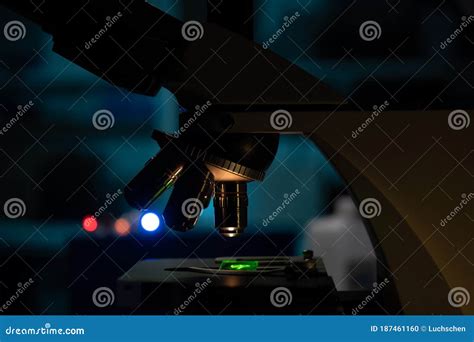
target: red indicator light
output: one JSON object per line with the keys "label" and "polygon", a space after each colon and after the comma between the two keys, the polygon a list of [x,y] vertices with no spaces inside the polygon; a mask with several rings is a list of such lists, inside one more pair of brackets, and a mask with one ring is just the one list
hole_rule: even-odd
{"label": "red indicator light", "polygon": [[93,232],[97,229],[98,225],[98,223],[95,217],[91,215],[89,215],[83,218],[82,225],[83,229],[87,231],[88,232]]}

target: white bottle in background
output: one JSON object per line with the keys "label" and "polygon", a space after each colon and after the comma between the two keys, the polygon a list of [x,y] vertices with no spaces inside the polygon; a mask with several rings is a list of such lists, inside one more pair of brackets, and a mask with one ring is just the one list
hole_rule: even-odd
{"label": "white bottle in background", "polygon": [[322,257],[328,273],[333,279],[336,285],[337,291],[359,290],[372,288],[373,284],[376,280],[376,259],[372,244],[367,231],[360,216],[356,206],[349,196],[342,196],[335,202],[333,214],[320,218],[313,219],[307,227],[303,242],[303,248],[313,250],[315,256]]}

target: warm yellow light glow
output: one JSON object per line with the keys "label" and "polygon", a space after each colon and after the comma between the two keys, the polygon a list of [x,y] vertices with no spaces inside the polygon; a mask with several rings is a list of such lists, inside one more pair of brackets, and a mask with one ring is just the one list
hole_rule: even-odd
{"label": "warm yellow light glow", "polygon": [[220,182],[230,181],[241,182],[245,182],[252,181],[252,179],[233,173],[230,172],[224,169],[214,166],[215,165],[206,164],[207,167],[214,177],[214,180]]}

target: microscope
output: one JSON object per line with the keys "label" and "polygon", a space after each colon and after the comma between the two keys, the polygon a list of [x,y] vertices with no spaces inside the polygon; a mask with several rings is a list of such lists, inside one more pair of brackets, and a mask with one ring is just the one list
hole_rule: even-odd
{"label": "microscope", "polygon": [[[216,228],[223,238],[234,238],[246,233],[248,205],[247,183],[265,180],[265,173],[275,156],[281,134],[303,134],[321,150],[345,181],[354,203],[364,205],[366,199],[375,199],[380,209],[363,217],[377,257],[378,283],[387,283],[377,297],[383,312],[375,303],[368,313],[395,314],[474,314],[473,304],[460,307],[451,306],[447,299],[451,289],[461,284],[474,294],[472,264],[472,219],[467,215],[459,215],[448,230],[438,226],[439,219],[452,211],[455,202],[448,195],[472,194],[473,142],[469,129],[451,130],[447,118],[457,110],[467,118],[472,117],[474,110],[454,108],[425,109],[416,107],[390,106],[377,120],[378,126],[390,128],[389,132],[368,129],[356,144],[350,137],[367,115],[316,78],[272,52],[253,42],[252,1],[222,1],[218,11],[209,11],[207,24],[195,21],[182,22],[143,1],[45,1],[40,11],[28,0],[1,0],[3,4],[37,23],[54,38],[54,51],[112,84],[137,93],[154,96],[162,86],[172,91],[182,108],[179,133],[172,135],[157,131],[152,134],[160,149],[123,191],[128,202],[134,208],[145,210],[170,187],[172,192],[163,214],[167,227],[183,233],[194,228],[202,211],[213,201]],[[135,313],[156,314],[206,314],[208,309],[213,313],[242,314],[344,314],[367,297],[367,292],[345,293],[337,290],[321,259],[308,250],[295,257],[252,257],[222,256],[215,259],[147,260],[140,262],[118,280],[118,303],[125,308],[139,308]],[[447,262],[446,239],[460,251],[455,262]],[[116,13],[119,18],[105,29],[103,23]],[[196,115],[195,108],[207,104],[205,115]],[[185,311],[181,306],[182,298],[188,298]],[[103,31],[100,35],[90,44],[90,38]],[[193,299],[199,289],[199,301]]]}

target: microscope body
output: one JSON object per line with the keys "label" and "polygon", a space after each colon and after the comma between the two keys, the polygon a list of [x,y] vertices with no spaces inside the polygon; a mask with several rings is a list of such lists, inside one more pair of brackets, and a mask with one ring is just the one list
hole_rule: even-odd
{"label": "microscope body", "polygon": [[[436,314],[473,314],[472,307],[455,308],[448,303],[448,295],[451,289],[461,284],[474,284],[474,273],[465,271],[471,269],[474,250],[472,246],[473,229],[472,215],[457,215],[450,224],[442,224],[444,220],[462,200],[468,198],[473,184],[472,173],[474,169],[473,146],[474,142],[469,130],[452,130],[448,124],[448,118],[452,110],[425,111],[415,110],[386,111],[377,118],[378,126],[370,127],[356,139],[352,139],[353,130],[366,120],[368,114],[358,111],[347,111],[336,107],[320,109],[316,105],[310,110],[294,108],[289,110],[292,115],[292,126],[282,131],[281,134],[302,134],[312,141],[325,155],[345,181],[353,199],[358,205],[367,199],[376,199],[380,204],[378,211],[364,220],[376,253],[379,279],[390,278],[390,289],[380,293],[388,304],[397,298],[405,314],[422,314],[429,312]],[[232,129],[239,132],[274,132],[270,118],[272,111],[264,110],[251,112],[234,112],[235,125]],[[450,261],[450,252],[453,248],[459,251],[458,256]],[[467,291],[474,293],[472,285]],[[472,118],[474,111],[467,111]],[[394,301],[393,308],[398,306]]]}
{"label": "microscope body", "polygon": [[[247,37],[233,33],[215,24],[202,24],[202,38],[191,41],[182,37],[183,23],[139,0],[126,6],[118,1],[77,1],[71,4],[56,0],[49,0],[40,14],[28,0],[2,0],[3,4],[37,22],[54,37],[54,51],[111,83],[142,94],[153,95],[163,86],[173,92],[181,105],[190,109],[211,99],[212,109],[206,116],[206,123],[231,118],[224,134],[257,135],[300,134],[305,136],[321,150],[345,181],[354,201],[361,205],[369,198],[380,205],[373,216],[370,212],[365,220],[377,257],[379,279],[390,279],[390,286],[380,294],[394,315],[401,310],[407,314],[474,314],[473,304],[458,308],[450,305],[447,298],[451,288],[470,285],[468,291],[474,294],[474,274],[470,271],[474,259],[472,215],[460,214],[448,222],[446,218],[462,199],[472,196],[474,161],[472,132],[468,129],[451,129],[448,123],[449,113],[460,108],[430,111],[419,108],[389,109],[380,114],[370,127],[354,132],[367,118],[367,114],[346,106],[344,99],[311,75],[249,40],[252,30],[248,28],[239,28]],[[95,34],[107,17],[122,10],[121,18],[100,41],[85,50],[81,45]],[[291,124],[276,129],[272,123],[275,112],[290,115]],[[215,18],[215,23],[225,26],[225,17]],[[474,111],[467,109],[467,114],[472,118]],[[456,256],[450,260],[453,249],[457,251]]]}

